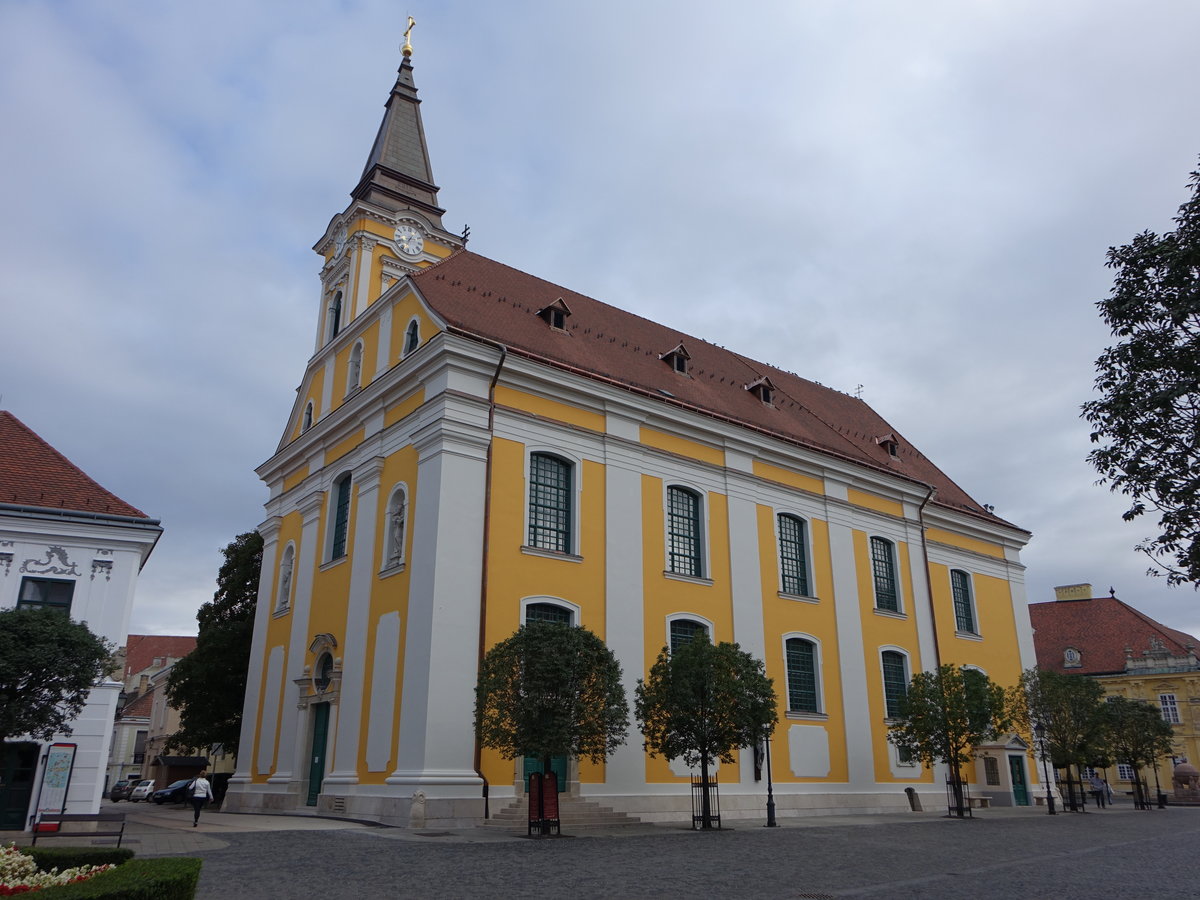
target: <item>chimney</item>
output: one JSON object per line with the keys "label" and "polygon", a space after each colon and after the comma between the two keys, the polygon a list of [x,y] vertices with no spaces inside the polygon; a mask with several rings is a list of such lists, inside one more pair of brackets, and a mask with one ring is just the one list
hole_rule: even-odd
{"label": "chimney", "polygon": [[1093,586],[1089,583],[1075,584],[1054,587],[1056,601],[1087,599],[1093,598]]}

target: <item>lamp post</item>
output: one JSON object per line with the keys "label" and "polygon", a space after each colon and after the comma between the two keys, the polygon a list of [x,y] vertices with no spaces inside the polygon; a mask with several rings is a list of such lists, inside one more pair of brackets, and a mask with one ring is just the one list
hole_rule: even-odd
{"label": "lamp post", "polygon": [[1056,813],[1054,797],[1052,792],[1047,758],[1045,734],[1045,728],[1040,722],[1034,726],[1034,735],[1036,740],[1040,746],[1040,752],[1046,786],[1046,801],[1049,815],[1055,815]]}
{"label": "lamp post", "polygon": [[775,803],[773,797],[773,791],[771,761],[771,732],[768,732],[764,742],[765,746],[765,756],[767,776],[767,818],[766,827],[777,827],[775,811]]}

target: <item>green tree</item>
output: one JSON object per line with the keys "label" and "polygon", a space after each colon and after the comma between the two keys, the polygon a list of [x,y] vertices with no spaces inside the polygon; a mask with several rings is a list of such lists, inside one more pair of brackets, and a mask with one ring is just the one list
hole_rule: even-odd
{"label": "green tree", "polygon": [[[1104,688],[1094,679],[1080,675],[1069,675],[1057,672],[1029,669],[1022,673],[1019,688],[1025,702],[1018,715],[1023,730],[1029,735],[1034,724],[1042,726],[1045,752],[1055,769],[1076,767],[1078,779],[1082,785],[1084,765],[1093,765],[1105,758],[1107,749],[1107,727],[1103,708]],[[1070,801],[1072,810],[1075,802],[1073,796]]]}
{"label": "green tree", "polygon": [[732,764],[735,749],[751,746],[771,733],[777,719],[775,691],[762,662],[732,643],[713,644],[701,634],[672,652],[664,646],[646,679],[638,681],[635,699],[636,718],[644,735],[645,749],[653,756],[661,755],[669,759],[682,758],[689,767],[700,766],[702,790],[702,827],[711,829],[710,785],[709,769],[716,760]]}
{"label": "green tree", "polygon": [[481,746],[499,750],[505,758],[530,757],[542,759],[545,773],[550,771],[551,756],[570,756],[600,762],[625,741],[628,725],[628,704],[622,687],[620,663],[602,640],[586,628],[547,622],[536,622],[522,626],[515,634],[488,650],[481,664],[476,688],[475,727]]}
{"label": "green tree", "polygon": [[941,762],[948,766],[957,816],[965,814],[962,768],[970,763],[982,743],[994,740],[1014,726],[1013,696],[978,669],[944,663],[936,672],[922,672],[913,676],[898,716],[890,726],[889,740],[927,765]]}
{"label": "green tree", "polygon": [[1123,518],[1130,522],[1149,512],[1158,516],[1159,535],[1146,538],[1135,546],[1152,560],[1151,574],[1166,576],[1170,584],[1200,583],[1200,483],[1195,474],[1200,468],[1200,171],[1191,174],[1192,197],[1179,208],[1174,231],[1159,235],[1145,230],[1128,245],[1108,249],[1107,266],[1117,271],[1110,296],[1097,304],[1118,343],[1106,349],[1096,362],[1095,386],[1101,398],[1083,404],[1083,415],[1092,426],[1091,441],[1097,445],[1087,456],[1105,485],[1131,499]]}
{"label": "green tree", "polygon": [[262,559],[263,541],[257,531],[239,534],[223,551],[224,561],[218,573],[214,599],[202,605],[197,614],[199,629],[195,649],[173,666],[168,676],[166,691],[168,702],[180,712],[180,728],[168,740],[167,747],[183,750],[221,744],[227,752],[237,754]]}
{"label": "green tree", "polygon": [[71,734],[73,722],[82,711],[91,690],[113,667],[113,646],[91,632],[85,624],[73,621],[61,611],[37,609],[7,609],[0,612],[0,744],[7,738],[28,735],[38,740],[50,740],[57,734]]}
{"label": "green tree", "polygon": [[1103,714],[1106,722],[1108,745],[1115,760],[1130,765],[1135,771],[1135,796],[1139,806],[1148,802],[1140,775],[1140,769],[1154,766],[1160,758],[1173,752],[1174,730],[1163,718],[1159,709],[1145,702],[1117,696],[1110,698],[1103,705]]}

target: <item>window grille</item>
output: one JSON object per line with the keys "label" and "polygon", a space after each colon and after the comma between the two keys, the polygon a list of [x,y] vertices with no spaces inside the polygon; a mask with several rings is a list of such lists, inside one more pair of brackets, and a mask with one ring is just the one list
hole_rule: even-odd
{"label": "window grille", "polygon": [[557,457],[544,454],[532,454],[530,458],[529,527],[529,546],[564,553],[571,553],[572,488],[571,464]]}
{"label": "window grille", "polygon": [[870,541],[873,574],[877,608],[885,611],[899,612],[899,601],[896,580],[894,552],[894,545],[888,540],[873,536]]}
{"label": "window grille", "polygon": [[670,572],[697,577],[702,577],[700,514],[700,497],[694,492],[680,487],[670,487],[668,493],[668,568]]}
{"label": "window grille", "polygon": [[958,570],[952,570],[950,574],[956,623],[956,627],[958,631],[972,634],[976,633],[976,625],[970,578],[966,572]]}
{"label": "window grille", "polygon": [[887,717],[892,718],[899,716],[907,693],[907,667],[904,655],[895,651],[883,651],[882,656],[882,664],[886,713]]}
{"label": "window grille", "polygon": [[780,560],[782,589],[786,593],[809,596],[810,590],[807,561],[806,527],[804,521],[792,515],[780,515],[778,519]]}
{"label": "window grille", "polygon": [[788,707],[790,711],[816,713],[820,711],[818,698],[815,645],[810,641],[797,638],[791,638],[786,641],[786,659],[788,698]]}

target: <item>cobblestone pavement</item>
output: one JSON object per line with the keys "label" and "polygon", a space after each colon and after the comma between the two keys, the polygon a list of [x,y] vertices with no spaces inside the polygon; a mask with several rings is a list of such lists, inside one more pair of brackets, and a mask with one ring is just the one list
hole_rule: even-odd
{"label": "cobblestone pavement", "polygon": [[299,897],[362,898],[657,898],[705,896],[727,898],[884,897],[888,898],[1045,898],[1049,900],[1200,897],[1200,877],[1193,862],[1200,837],[1200,809],[1173,808],[1148,812],[1112,810],[1081,815],[983,814],[962,822],[933,816],[887,817],[851,824],[811,824],[767,829],[749,822],[712,834],[659,826],[634,834],[528,839],[475,830],[421,835],[402,829],[369,829],[242,833],[225,835],[228,847],[193,851],[205,860],[199,897],[226,900]]}
{"label": "cobblestone pavement", "polygon": [[669,898],[702,895],[725,898],[951,898],[1050,900],[1200,897],[1200,875],[1193,863],[1200,838],[1200,809],[1174,807],[1146,812],[1123,808],[1048,817],[1042,809],[985,810],[969,820],[950,820],[933,813],[784,820],[776,830],[745,821],[719,832],[698,833],[684,827],[664,825],[538,840],[490,828],[411,831],[309,817],[239,815],[205,812],[193,830],[190,811],[181,807],[128,807],[127,844],[141,856],[186,855],[204,858],[199,897],[229,900],[318,897],[324,900],[387,898]]}

